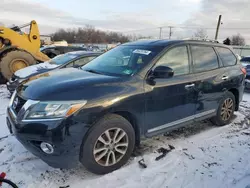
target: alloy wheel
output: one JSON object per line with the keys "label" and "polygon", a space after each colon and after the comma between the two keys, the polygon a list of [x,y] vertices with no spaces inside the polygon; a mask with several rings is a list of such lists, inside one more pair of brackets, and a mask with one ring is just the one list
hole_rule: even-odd
{"label": "alloy wheel", "polygon": [[103,166],[111,166],[115,164],[121,160],[126,153],[128,148],[129,143],[127,134],[123,129],[119,128],[112,128],[107,130],[103,133],[99,137],[95,143],[93,153],[95,161],[99,164]]}
{"label": "alloy wheel", "polygon": [[231,98],[227,98],[224,102],[222,106],[221,113],[221,117],[223,121],[225,121],[229,120],[232,114],[233,110],[234,103],[232,99]]}

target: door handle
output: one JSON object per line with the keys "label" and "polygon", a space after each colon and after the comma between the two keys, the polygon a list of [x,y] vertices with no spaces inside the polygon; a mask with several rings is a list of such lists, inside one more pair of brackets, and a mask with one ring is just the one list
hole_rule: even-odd
{"label": "door handle", "polygon": [[190,89],[194,87],[196,85],[194,84],[188,84],[190,85],[185,85],[185,89]]}
{"label": "door handle", "polygon": [[223,75],[222,80],[228,80],[229,77],[228,76],[224,76]]}

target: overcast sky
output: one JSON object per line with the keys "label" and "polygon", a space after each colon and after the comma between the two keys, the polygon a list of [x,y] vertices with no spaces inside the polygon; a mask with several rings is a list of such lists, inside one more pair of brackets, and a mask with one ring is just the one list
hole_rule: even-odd
{"label": "overcast sky", "polygon": [[[234,34],[240,33],[243,36],[250,42],[250,0],[160,0],[69,0],[1,0],[1,8],[0,21],[6,25],[14,24],[22,24],[34,19],[39,23],[41,34],[48,34],[53,32],[59,28],[71,28],[82,27],[87,24],[92,25],[99,29],[108,30],[119,31],[125,34],[138,34],[154,36],[159,36],[159,27],[164,26],[174,26],[173,31],[173,38],[178,38],[191,37],[198,27],[205,28],[209,38],[214,38],[217,21],[219,14],[222,14],[222,23],[219,35],[219,39],[223,39]],[[169,30],[167,27],[162,29],[162,34],[164,38],[168,38]]]}

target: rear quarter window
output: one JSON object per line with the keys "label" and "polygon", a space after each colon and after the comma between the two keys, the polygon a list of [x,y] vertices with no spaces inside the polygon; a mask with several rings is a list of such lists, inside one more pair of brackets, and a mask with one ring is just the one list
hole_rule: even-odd
{"label": "rear quarter window", "polygon": [[216,49],[219,55],[221,60],[222,60],[222,62],[225,67],[230,66],[232,66],[236,64],[237,63],[237,59],[233,53],[229,49],[221,47],[216,47]]}

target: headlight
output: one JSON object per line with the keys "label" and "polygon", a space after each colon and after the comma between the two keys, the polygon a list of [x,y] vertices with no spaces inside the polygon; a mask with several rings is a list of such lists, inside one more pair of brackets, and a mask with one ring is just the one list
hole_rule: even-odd
{"label": "headlight", "polygon": [[77,111],[84,106],[87,102],[87,101],[83,100],[85,101],[69,102],[58,102],[60,101],[52,102],[40,102],[36,104],[30,109],[27,110],[25,114],[24,119],[45,119],[58,118],[67,117],[71,115]]}

